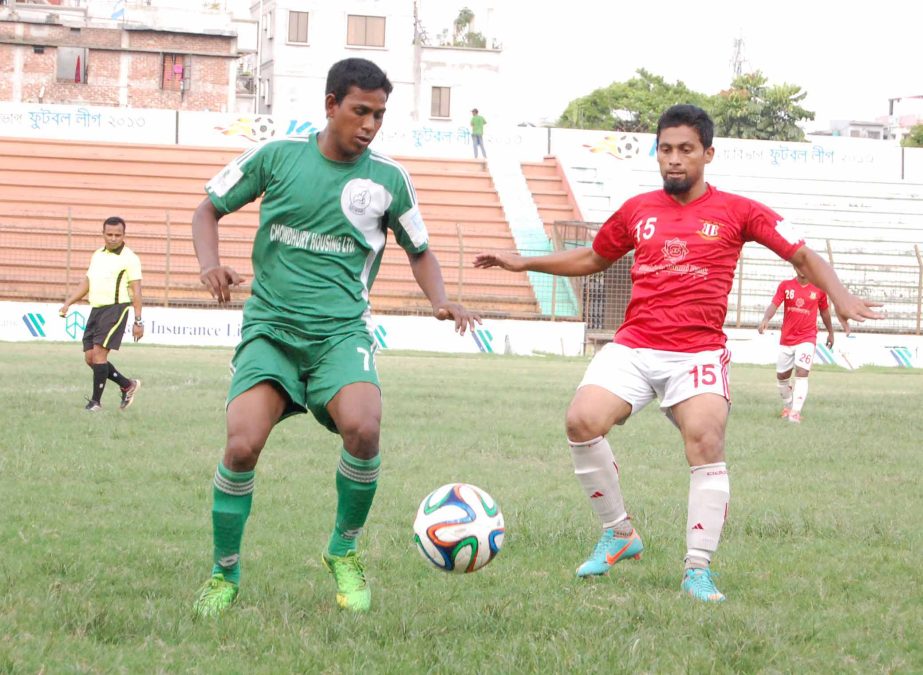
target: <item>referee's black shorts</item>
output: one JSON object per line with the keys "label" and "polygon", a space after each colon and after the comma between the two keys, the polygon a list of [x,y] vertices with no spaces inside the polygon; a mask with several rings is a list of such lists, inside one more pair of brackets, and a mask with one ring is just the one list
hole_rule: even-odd
{"label": "referee's black shorts", "polygon": [[83,345],[84,351],[89,351],[97,344],[107,349],[118,351],[125,331],[130,303],[120,303],[111,305],[92,308],[83,335]]}

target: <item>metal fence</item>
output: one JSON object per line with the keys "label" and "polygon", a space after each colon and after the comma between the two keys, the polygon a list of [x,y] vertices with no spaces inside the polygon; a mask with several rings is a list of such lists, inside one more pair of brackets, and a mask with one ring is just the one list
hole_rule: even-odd
{"label": "metal fence", "polygon": [[[851,239],[815,239],[808,237],[807,244],[830,262],[847,288],[857,296],[881,303],[886,319],[852,325],[855,331],[920,334],[923,315],[923,245]],[[795,275],[791,265],[762,246],[748,242],[742,250],[729,299],[725,327],[755,327],[759,322],[779,283]],[[612,331],[621,323],[631,288],[630,274],[631,256],[626,256],[604,272],[587,278],[575,286],[580,297],[584,299],[583,314],[589,330]],[[601,224],[569,221],[555,223],[553,239],[557,249],[589,245]],[[778,313],[774,321],[781,321]]]}
{"label": "metal fence", "polygon": [[[456,233],[433,233],[430,246],[440,260],[448,295],[481,311],[486,317],[503,318],[585,321],[591,338],[610,336],[623,320],[631,290],[629,255],[604,272],[584,278],[563,278],[537,273],[515,275],[499,269],[475,270],[471,263],[480,249],[467,244],[461,227]],[[59,302],[80,283],[92,252],[103,243],[99,227],[75,226],[69,218],[58,215],[40,226],[0,224],[0,299]],[[853,326],[856,331],[921,334],[923,287],[922,245],[826,239],[807,242],[831,262],[848,288],[857,295],[883,303],[886,319]],[[198,281],[198,269],[188,224],[177,224],[167,211],[160,228],[129,229],[125,239],[144,261],[144,301],[148,305],[210,307],[214,305]],[[791,266],[760,246],[748,244],[743,249],[729,297],[728,327],[756,327],[779,282],[794,275]],[[373,308],[380,313],[428,314],[429,304],[415,284],[402,251],[392,242],[388,248],[372,296]],[[230,229],[221,235],[221,259],[251,279],[250,254],[253,233]],[[589,245],[599,224],[580,222],[557,222],[550,235],[557,250]],[[239,306],[248,293],[245,284],[232,306]]]}

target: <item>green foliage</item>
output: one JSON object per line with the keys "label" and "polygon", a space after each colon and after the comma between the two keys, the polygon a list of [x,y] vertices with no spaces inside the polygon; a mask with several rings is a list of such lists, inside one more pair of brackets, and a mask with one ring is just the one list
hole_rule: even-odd
{"label": "green foliage", "polygon": [[[190,607],[196,590],[210,571],[210,484],[223,444],[229,350],[124,345],[114,362],[145,383],[133,407],[121,414],[110,382],[99,414],[81,410],[91,377],[76,344],[6,343],[0,351],[0,476],[0,672],[7,673],[601,673],[923,673],[923,584],[920,571],[923,511],[918,488],[923,466],[918,433],[920,371],[812,368],[810,395],[800,427],[779,420],[774,367],[735,366],[732,370],[733,409],[726,442],[733,486],[730,515],[715,566],[728,601],[719,607],[701,606],[679,595],[689,477],[679,435],[653,404],[608,436],[618,456],[627,503],[646,545],[643,561],[627,561],[599,580],[576,580],[574,570],[595,543],[599,528],[574,475],[563,428],[565,408],[589,360],[582,358],[378,353],[385,403],[382,433],[383,471],[370,521],[360,540],[373,590],[373,608],[367,617],[337,611],[332,583],[319,559],[333,520],[338,439],[305,415],[286,420],[273,431],[257,468],[254,510],[245,535],[241,601],[220,621],[194,621]],[[413,547],[411,525],[420,498],[439,485],[460,479],[481,486],[499,500],[509,533],[498,559],[472,576],[446,575],[427,565]]]}
{"label": "green foliage", "polygon": [[558,126],[567,128],[598,129],[632,132],[655,132],[658,118],[665,108],[678,103],[689,103],[708,108],[708,96],[690,90],[683,82],[667,83],[663,77],[655,75],[643,69],[638,69],[637,76],[625,82],[614,82],[607,87],[595,90],[588,95],[571,102],[558,121]]}
{"label": "green foliage", "polygon": [[905,147],[923,147],[923,124],[919,124],[912,127],[908,135],[903,138],[900,144]]}
{"label": "green foliage", "polygon": [[442,46],[485,49],[487,45],[486,37],[481,33],[470,29],[475,17],[474,11],[467,7],[463,7],[453,22],[451,38],[446,30],[441,31],[437,38],[438,43]]}
{"label": "green foliage", "polygon": [[696,105],[708,111],[714,119],[718,136],[789,141],[804,140],[804,133],[797,123],[814,119],[814,113],[800,106],[807,94],[799,86],[787,84],[768,86],[766,77],[758,72],[736,77],[729,89],[713,96],[690,90],[683,82],[669,83],[661,77],[639,68],[636,77],[624,82],[616,82],[571,102],[557,122],[560,127],[655,133],[658,119],[664,110],[674,104],[685,103]]}
{"label": "green foliage", "polygon": [[738,76],[731,84],[730,89],[723,91],[712,99],[712,112],[716,127],[716,136],[736,138],[788,141],[804,141],[804,133],[797,123],[814,119],[814,113],[800,106],[807,94],[799,86],[788,84],[769,86],[767,78],[758,71]]}

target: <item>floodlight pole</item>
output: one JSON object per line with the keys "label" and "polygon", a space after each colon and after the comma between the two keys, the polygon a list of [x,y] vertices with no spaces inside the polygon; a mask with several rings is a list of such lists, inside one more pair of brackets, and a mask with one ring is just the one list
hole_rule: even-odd
{"label": "floodlight pole", "polygon": [[258,13],[258,27],[255,75],[256,74],[254,104],[254,108],[253,112],[257,115],[260,111],[259,109],[260,103],[261,75],[262,47],[264,22],[263,11],[263,0],[259,0]]}

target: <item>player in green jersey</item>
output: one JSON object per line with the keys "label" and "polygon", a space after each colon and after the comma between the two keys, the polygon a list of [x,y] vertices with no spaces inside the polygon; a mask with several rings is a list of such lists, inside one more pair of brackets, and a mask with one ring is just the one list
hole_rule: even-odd
{"label": "player in green jersey", "polygon": [[197,615],[215,616],[235,602],[240,584],[240,544],[252,501],[255,465],[273,426],[285,417],[310,410],[316,419],[341,437],[343,445],[336,474],[338,500],[335,522],[322,562],[336,580],[338,605],[354,611],[368,611],[371,596],[355,543],[370,510],[380,473],[379,441],[382,406],[369,323],[369,293],[379,267],[388,229],[406,252],[415,279],[431,303],[437,320],[452,319],[459,334],[480,322],[478,315],[447,299],[438,260],[428,248],[428,237],[408,174],[398,163],[368,148],[380,128],[392,86],[384,72],[370,61],[352,57],[334,64],[328,74],[325,99],[326,129],[308,137],[286,137],[267,141],[235,159],[206,185],[207,196],[195,211],[191,230],[204,284],[221,305],[230,301],[230,289],[242,281],[236,271],[219,263],[218,220],[261,196],[259,228],[254,241],[252,295],[245,303],[241,342],[235,352],[227,409],[227,442],[213,481],[214,566],[194,605]]}

